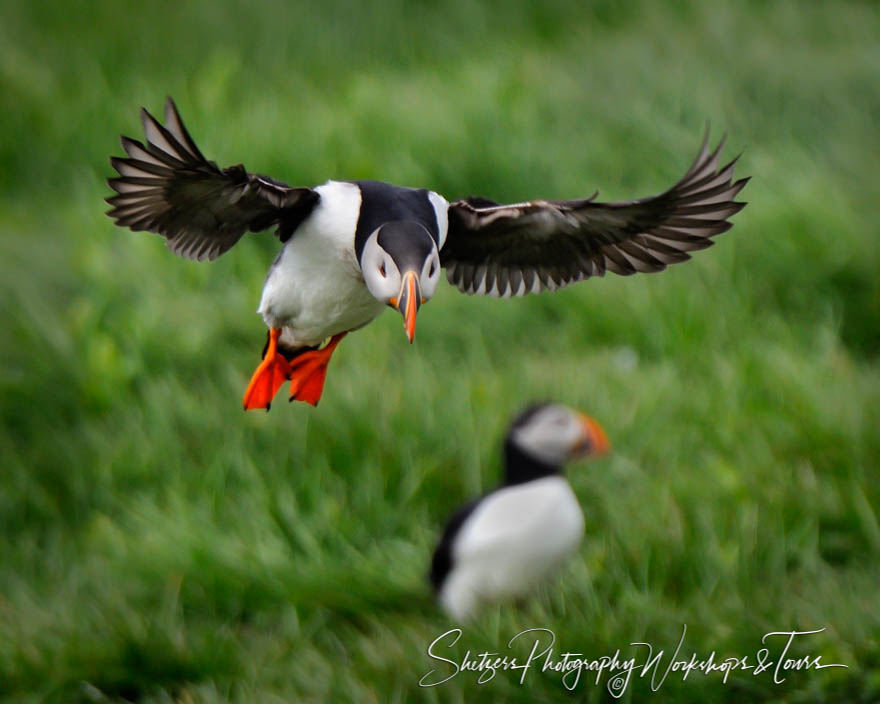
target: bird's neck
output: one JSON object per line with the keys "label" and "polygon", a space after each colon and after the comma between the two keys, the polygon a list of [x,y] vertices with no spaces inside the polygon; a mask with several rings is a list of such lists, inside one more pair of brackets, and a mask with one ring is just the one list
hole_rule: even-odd
{"label": "bird's neck", "polygon": [[509,439],[505,443],[504,453],[505,457],[505,485],[514,485],[541,478],[561,474],[562,467],[558,465],[541,460],[525,452]]}

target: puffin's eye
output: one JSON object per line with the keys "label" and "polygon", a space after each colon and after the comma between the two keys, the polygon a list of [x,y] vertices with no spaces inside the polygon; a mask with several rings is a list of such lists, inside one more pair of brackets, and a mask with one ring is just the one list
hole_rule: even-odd
{"label": "puffin's eye", "polygon": [[429,277],[433,277],[436,271],[436,262],[432,259],[431,266],[431,267],[429,271]]}
{"label": "puffin's eye", "polygon": [[379,267],[379,271],[382,277],[385,278],[387,277],[385,265],[384,261]]}

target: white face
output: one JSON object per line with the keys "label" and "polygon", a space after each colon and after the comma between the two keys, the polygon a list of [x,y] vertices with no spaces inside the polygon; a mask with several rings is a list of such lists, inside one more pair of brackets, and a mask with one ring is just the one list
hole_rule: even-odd
{"label": "white face", "polygon": [[[368,289],[373,296],[381,302],[388,304],[400,297],[404,271],[400,271],[393,257],[378,243],[378,229],[367,240],[361,258],[362,273]],[[440,263],[438,249],[434,245],[432,251],[422,263],[420,269],[415,267],[414,271],[418,278],[421,299],[427,301],[433,296],[440,278]]]}
{"label": "white face", "polygon": [[586,434],[584,422],[581,415],[564,406],[553,404],[544,407],[538,411],[523,425],[513,430],[511,436],[515,444],[530,455],[554,465],[561,465],[583,451],[589,451],[588,438]]}

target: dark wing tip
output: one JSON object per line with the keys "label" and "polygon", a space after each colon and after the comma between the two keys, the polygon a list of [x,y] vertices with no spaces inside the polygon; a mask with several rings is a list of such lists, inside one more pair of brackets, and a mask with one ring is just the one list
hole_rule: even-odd
{"label": "dark wing tip", "polygon": [[[179,125],[182,127],[183,123],[176,105],[171,96],[166,96],[166,99],[164,107],[164,112],[166,127],[171,127],[175,125]],[[189,135],[185,133],[188,139]]]}
{"label": "dark wing tip", "polygon": [[712,158],[714,158],[720,154],[723,149],[727,139],[727,132],[723,132],[721,137],[714,151],[713,150]]}
{"label": "dark wing tip", "polygon": [[139,114],[141,121],[144,126],[149,122],[156,122],[153,117],[146,108],[142,106],[140,109]]}
{"label": "dark wing tip", "polygon": [[707,118],[705,127],[704,134],[701,146],[701,150],[708,147],[711,130],[711,120]]}

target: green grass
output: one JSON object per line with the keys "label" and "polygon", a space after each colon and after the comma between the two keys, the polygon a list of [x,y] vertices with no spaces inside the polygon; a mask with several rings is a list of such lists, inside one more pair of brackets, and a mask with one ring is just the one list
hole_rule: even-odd
{"label": "green grass", "polygon": [[[533,398],[553,398],[589,412],[605,425],[616,451],[610,458],[569,471],[589,523],[585,545],[560,578],[525,606],[494,609],[468,627],[451,653],[497,651],[525,627],[553,628],[562,647],[599,656],[641,640],[671,651],[687,623],[686,654],[754,655],[766,631],[827,629],[794,649],[850,668],[792,673],[783,684],[750,675],[670,677],[656,695],[638,678],[621,701],[873,702],[880,699],[880,278],[880,182],[875,175],[880,148],[880,12],[869,3],[467,3],[221,3],[8,2],[0,9],[0,385],[0,701],[17,702],[551,701],[606,701],[610,697],[585,676],[573,694],[553,675],[503,673],[479,687],[470,673],[430,690],[416,684],[433,667],[426,646],[452,626],[431,601],[424,579],[433,543],[450,511],[497,480],[499,440],[511,415]],[[139,136],[138,107],[157,109],[172,94],[203,151],[223,165],[238,163],[303,186],[334,178],[376,178],[433,188],[452,198],[475,193],[499,199],[583,196],[601,186],[603,199],[635,198],[668,187],[690,164],[707,119],[753,179],[742,195],[750,203],[715,247],[658,276],[595,280],[556,294],[505,302],[460,296],[446,284],[420,314],[418,338],[411,349],[392,314],[346,339],[334,358],[320,407],[277,404],[270,414],[242,414],[238,401],[265,338],[254,307],[277,241],[253,236],[213,265],[198,265],[171,257],[158,238],[116,229],[103,214],[109,154],[119,154],[118,133]]]}

